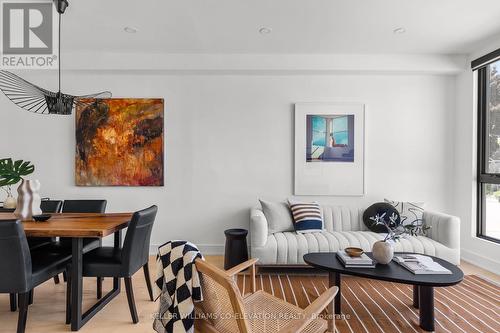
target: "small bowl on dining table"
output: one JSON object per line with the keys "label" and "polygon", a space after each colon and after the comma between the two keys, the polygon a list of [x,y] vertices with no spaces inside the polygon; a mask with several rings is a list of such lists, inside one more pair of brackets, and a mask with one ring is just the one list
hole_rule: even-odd
{"label": "small bowl on dining table", "polygon": [[349,248],[345,248],[345,251],[349,256],[354,257],[359,257],[364,253],[363,249],[355,247],[347,247]]}
{"label": "small bowl on dining table", "polygon": [[40,222],[44,222],[50,219],[52,215],[50,214],[41,214],[39,215],[34,215],[32,216],[35,221]]}

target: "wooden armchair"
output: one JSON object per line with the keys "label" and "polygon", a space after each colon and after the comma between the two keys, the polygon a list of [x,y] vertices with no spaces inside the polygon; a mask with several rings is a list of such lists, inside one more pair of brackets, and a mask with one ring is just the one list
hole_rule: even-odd
{"label": "wooden armchair", "polygon": [[[220,269],[202,260],[198,259],[195,264],[200,275],[202,291],[204,300],[199,303],[195,303],[197,319],[195,321],[195,331],[205,333],[295,333],[299,332],[306,333],[323,333],[327,331],[334,332],[333,299],[338,291],[338,287],[333,287],[326,291],[305,309],[300,308],[273,296],[263,291],[256,291],[255,274],[255,267],[256,259],[252,259],[226,271]],[[250,284],[252,292],[248,295],[242,296],[234,280],[233,276],[250,267]],[[328,322],[318,316],[329,305],[331,318]]]}

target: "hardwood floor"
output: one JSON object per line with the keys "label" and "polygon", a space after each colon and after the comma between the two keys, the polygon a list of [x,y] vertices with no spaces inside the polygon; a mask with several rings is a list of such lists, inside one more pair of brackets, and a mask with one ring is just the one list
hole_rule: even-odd
{"label": "hardwood floor", "polygon": [[497,283],[498,284],[500,284],[500,275],[491,272],[486,270],[467,262],[463,261],[461,261],[460,267],[464,273],[464,274],[469,275],[478,275]]}
{"label": "hardwood floor", "polygon": [[[133,278],[133,285],[139,320],[139,324],[133,324],[128,307],[126,295],[122,283],[122,292],[109,304],[83,327],[79,332],[107,333],[152,332],[152,315],[156,312],[158,304],[149,300],[148,293],[142,272],[141,270]],[[26,332],[49,333],[70,332],[70,327],[64,324],[65,316],[65,283],[55,285],[52,280],[35,289],[34,303],[30,305]],[[0,294],[0,333],[15,332],[18,312],[10,312],[9,299],[8,294]],[[462,262],[461,267],[465,274],[477,274],[500,283],[500,276],[487,271],[468,263]],[[84,309],[88,308],[96,300],[95,279],[89,279],[84,280]],[[207,256],[207,260],[221,268],[223,267],[223,256]],[[104,283],[103,292],[111,289],[111,279],[106,279]],[[151,257],[150,270],[153,279],[156,271],[153,257]]]}

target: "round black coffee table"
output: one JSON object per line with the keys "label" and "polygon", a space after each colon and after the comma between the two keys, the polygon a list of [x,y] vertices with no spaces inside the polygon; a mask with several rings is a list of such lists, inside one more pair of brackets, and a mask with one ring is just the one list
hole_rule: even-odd
{"label": "round black coffee table", "polygon": [[[427,331],[434,331],[434,287],[441,287],[454,285],[459,283],[463,280],[464,274],[458,267],[442,259],[430,256],[432,259],[451,271],[453,274],[435,274],[417,275],[412,273],[397,263],[391,261],[388,265],[377,264],[375,268],[346,268],[337,257],[335,253],[328,253],[311,253],[304,255],[304,261],[312,266],[329,272],[329,283],[330,287],[337,286],[339,290],[334,300],[335,314],[340,314],[341,310],[341,274],[357,276],[371,279],[380,280],[413,285],[413,306],[420,309],[420,327]],[[400,255],[404,253],[395,253],[395,255]],[[371,253],[366,254],[371,257]]]}

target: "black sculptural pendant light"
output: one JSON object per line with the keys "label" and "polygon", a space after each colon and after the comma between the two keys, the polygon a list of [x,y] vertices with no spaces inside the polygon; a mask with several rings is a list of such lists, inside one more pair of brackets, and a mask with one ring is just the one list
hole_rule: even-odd
{"label": "black sculptural pendant light", "polygon": [[14,103],[25,110],[36,113],[43,114],[49,114],[70,115],[76,106],[85,106],[92,103],[92,99],[101,98],[111,98],[111,92],[107,91],[88,95],[78,96],[61,93],[61,16],[65,11],[68,5],[67,0],[54,0],[59,16],[59,43],[58,58],[59,62],[58,67],[58,75],[59,87],[58,92],[53,92],[39,87],[6,70],[0,70],[0,90]]}

